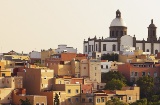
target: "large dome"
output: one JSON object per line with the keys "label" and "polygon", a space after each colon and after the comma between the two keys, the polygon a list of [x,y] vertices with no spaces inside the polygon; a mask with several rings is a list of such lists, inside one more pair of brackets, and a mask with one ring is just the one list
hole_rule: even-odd
{"label": "large dome", "polygon": [[111,26],[122,26],[126,27],[126,23],[124,22],[122,18],[116,18],[114,19],[113,19],[110,25]]}
{"label": "large dome", "polygon": [[121,17],[121,13],[118,9],[116,12],[116,18],[112,20],[111,24],[109,25],[112,26],[122,26],[126,27],[126,24]]}

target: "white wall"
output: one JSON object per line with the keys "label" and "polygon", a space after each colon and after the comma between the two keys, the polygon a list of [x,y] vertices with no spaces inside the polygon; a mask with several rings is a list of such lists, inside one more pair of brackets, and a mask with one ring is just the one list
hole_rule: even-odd
{"label": "white wall", "polygon": [[41,57],[41,52],[35,51],[33,51],[29,53],[29,57],[32,58],[36,58],[40,59]]}
{"label": "white wall", "polygon": [[75,49],[72,47],[67,47],[67,45],[58,45],[58,48],[56,49],[55,50],[56,53],[62,53],[64,50],[70,53],[77,53],[77,49]]}
{"label": "white wall", "polygon": [[123,50],[122,46],[128,46],[133,47],[133,37],[128,35],[125,35],[121,37],[120,51],[123,51],[122,48]]}
{"label": "white wall", "polygon": [[136,47],[139,47],[142,51],[143,49],[143,43],[136,43]]}
{"label": "white wall", "polygon": [[151,43],[145,43],[145,51],[146,53],[148,48],[150,53],[151,51]]}
{"label": "white wall", "polygon": [[[101,73],[106,73],[110,71],[111,69],[111,62],[105,61],[107,62],[101,62],[101,67],[102,65],[101,69]],[[108,68],[105,67],[108,66]],[[103,67],[103,68],[102,69],[102,67]]]}
{"label": "white wall", "polygon": [[[117,50],[117,42],[101,42],[101,53],[103,54],[107,54],[107,53],[112,51],[112,45],[114,45],[115,43],[116,47],[116,52]],[[103,51],[103,44],[106,44],[106,51]]]}

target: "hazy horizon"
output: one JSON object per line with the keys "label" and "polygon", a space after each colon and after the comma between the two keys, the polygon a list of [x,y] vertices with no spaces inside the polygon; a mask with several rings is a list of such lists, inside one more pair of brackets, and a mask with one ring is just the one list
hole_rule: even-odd
{"label": "hazy horizon", "polygon": [[128,29],[128,35],[135,35],[138,40],[142,40],[144,38],[146,41],[148,31],[147,28],[151,22],[152,18],[154,23],[157,27],[157,38],[160,38],[160,15],[158,12],[160,9],[159,5],[160,1],[156,0],[152,1],[140,0],[129,1],[129,0],[84,0],[45,0],[47,1],[39,0],[16,0],[12,1],[8,0],[0,0],[0,34],[1,38],[0,45],[0,52],[8,52],[11,50],[28,53],[34,50],[39,51],[42,49],[47,49],[51,48],[56,49],[59,44],[67,44],[67,46],[77,48],[79,52],[83,53],[83,43],[84,39],[88,40],[88,37],[92,38],[96,35],[98,38],[103,36],[104,38],[109,37],[109,27],[111,22],[115,17],[115,13],[118,8],[121,12],[122,18],[126,22]]}

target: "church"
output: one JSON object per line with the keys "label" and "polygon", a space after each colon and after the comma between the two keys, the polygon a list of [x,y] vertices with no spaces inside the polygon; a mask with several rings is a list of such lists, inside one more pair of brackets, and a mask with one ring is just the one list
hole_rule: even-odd
{"label": "church", "polygon": [[156,30],[157,28],[153,22],[153,19],[152,19],[150,24],[148,27],[148,35],[147,40],[141,39],[143,40],[137,40],[135,36],[135,34],[133,37],[129,35],[127,35],[127,26],[125,22],[122,18],[121,15],[121,13],[118,9],[116,12],[116,18],[112,20],[112,21],[109,28],[109,37],[105,38],[97,38],[96,36],[93,38],[88,38],[88,40],[84,40],[83,45],[83,52],[84,54],[88,54],[88,56],[92,56],[92,52],[101,52],[101,54],[106,54],[112,52],[120,53],[118,52],[123,51],[124,48],[138,48],[142,50],[144,51],[142,52],[149,52],[152,54],[157,54],[160,50],[160,39],[157,39]]}

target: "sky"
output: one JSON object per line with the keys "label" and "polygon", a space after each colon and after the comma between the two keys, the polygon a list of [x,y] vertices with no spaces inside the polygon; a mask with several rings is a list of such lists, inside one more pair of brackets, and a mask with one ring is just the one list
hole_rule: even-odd
{"label": "sky", "polygon": [[160,0],[0,0],[0,53],[4,52],[8,52],[11,50],[28,53],[32,51],[39,51],[42,49],[48,49],[50,48],[57,49],[59,44],[67,44],[68,47],[73,47],[78,49],[78,53],[83,53],[83,43],[84,39],[88,40],[88,37],[92,38],[96,35],[98,37],[103,37],[104,38],[109,37],[109,28],[111,21],[116,17],[115,13],[118,8],[121,12],[121,15],[124,21],[126,22],[128,30],[127,33],[132,36],[135,35],[138,40],[147,39],[147,28],[151,22],[151,19],[153,19],[154,23],[157,27],[157,37],[160,38],[160,14],[159,12],[160,8],[159,3],[160,5]]}

